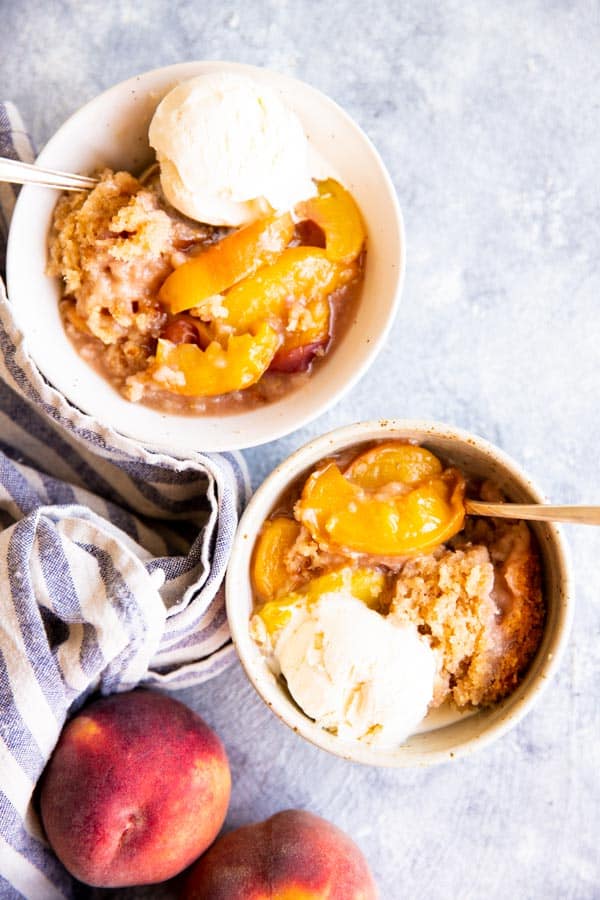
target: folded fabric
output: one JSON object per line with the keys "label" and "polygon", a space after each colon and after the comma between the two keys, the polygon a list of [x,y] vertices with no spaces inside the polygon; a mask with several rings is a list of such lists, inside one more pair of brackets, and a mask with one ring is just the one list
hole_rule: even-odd
{"label": "folded fabric", "polygon": [[[141,683],[171,690],[197,684],[223,671],[233,658],[222,594],[222,582],[241,506],[248,499],[249,483],[243,459],[236,453],[201,454],[183,460],[150,451],[84,415],[48,384],[28,356],[26,342],[13,321],[10,304],[0,279],[0,696],[0,898],[62,898],[76,896],[76,885],[47,846],[31,798],[68,714],[95,690],[105,693],[130,689]],[[0,155],[31,160],[32,149],[14,106],[0,103]],[[0,263],[14,199],[13,188],[0,184]]]}

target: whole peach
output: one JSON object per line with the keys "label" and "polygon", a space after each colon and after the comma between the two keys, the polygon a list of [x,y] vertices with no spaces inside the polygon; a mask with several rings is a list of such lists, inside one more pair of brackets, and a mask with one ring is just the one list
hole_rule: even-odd
{"label": "whole peach", "polygon": [[182,900],[314,900],[376,900],[378,892],[367,862],[359,849],[344,832],[322,818],[305,811],[287,810],[278,813],[265,821],[240,828],[222,837],[193,867],[184,886]]}
{"label": "whole peach", "polygon": [[138,690],[95,701],[66,724],[43,776],[40,801],[42,819],[50,845],[67,869],[77,878],[90,885],[110,887],[153,883],[169,878],[184,869],[209,846],[218,833],[226,815],[232,782],[227,758],[219,738],[198,715],[178,701],[156,692]]}

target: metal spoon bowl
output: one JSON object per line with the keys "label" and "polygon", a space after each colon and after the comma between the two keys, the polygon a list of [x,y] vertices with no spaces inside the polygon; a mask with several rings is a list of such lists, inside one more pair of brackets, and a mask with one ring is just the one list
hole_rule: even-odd
{"label": "metal spoon bowl", "polygon": [[6,158],[0,156],[0,182],[6,182],[16,184],[28,184],[68,191],[77,191],[93,189],[98,182],[98,179],[81,175],[61,172]]}

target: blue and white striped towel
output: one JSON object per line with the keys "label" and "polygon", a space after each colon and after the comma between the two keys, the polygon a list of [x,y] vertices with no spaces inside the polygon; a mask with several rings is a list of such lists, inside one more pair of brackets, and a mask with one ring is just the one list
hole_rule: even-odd
{"label": "blue and white striped towel", "polygon": [[[76,885],[47,847],[31,798],[69,711],[95,690],[105,693],[132,688],[141,682],[168,690],[199,684],[222,671],[232,658],[221,586],[239,512],[250,491],[244,461],[238,454],[196,454],[186,461],[156,454],[104,427],[74,408],[41,377],[14,322],[0,279],[0,470],[0,898],[42,900],[75,896]],[[0,103],[0,155],[33,159],[31,146],[14,106]],[[10,186],[0,184],[0,264],[15,194]]]}

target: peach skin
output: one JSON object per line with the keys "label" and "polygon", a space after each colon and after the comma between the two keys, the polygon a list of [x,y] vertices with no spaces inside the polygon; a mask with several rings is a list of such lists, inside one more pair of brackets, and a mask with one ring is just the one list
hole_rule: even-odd
{"label": "peach skin", "polygon": [[231,784],[228,760],[219,738],[195,712],[168,696],[143,689],[101,699],[86,707],[65,726],[43,777],[41,791],[41,814],[49,843],[66,868],[77,878],[89,885],[111,887],[160,882],[180,872],[202,853],[217,836],[227,812]]}
{"label": "peach skin", "polygon": [[378,890],[363,854],[344,832],[325,820],[306,811],[288,810],[278,813],[265,821],[240,828],[222,837],[193,867],[184,886],[181,900],[378,900]]}

